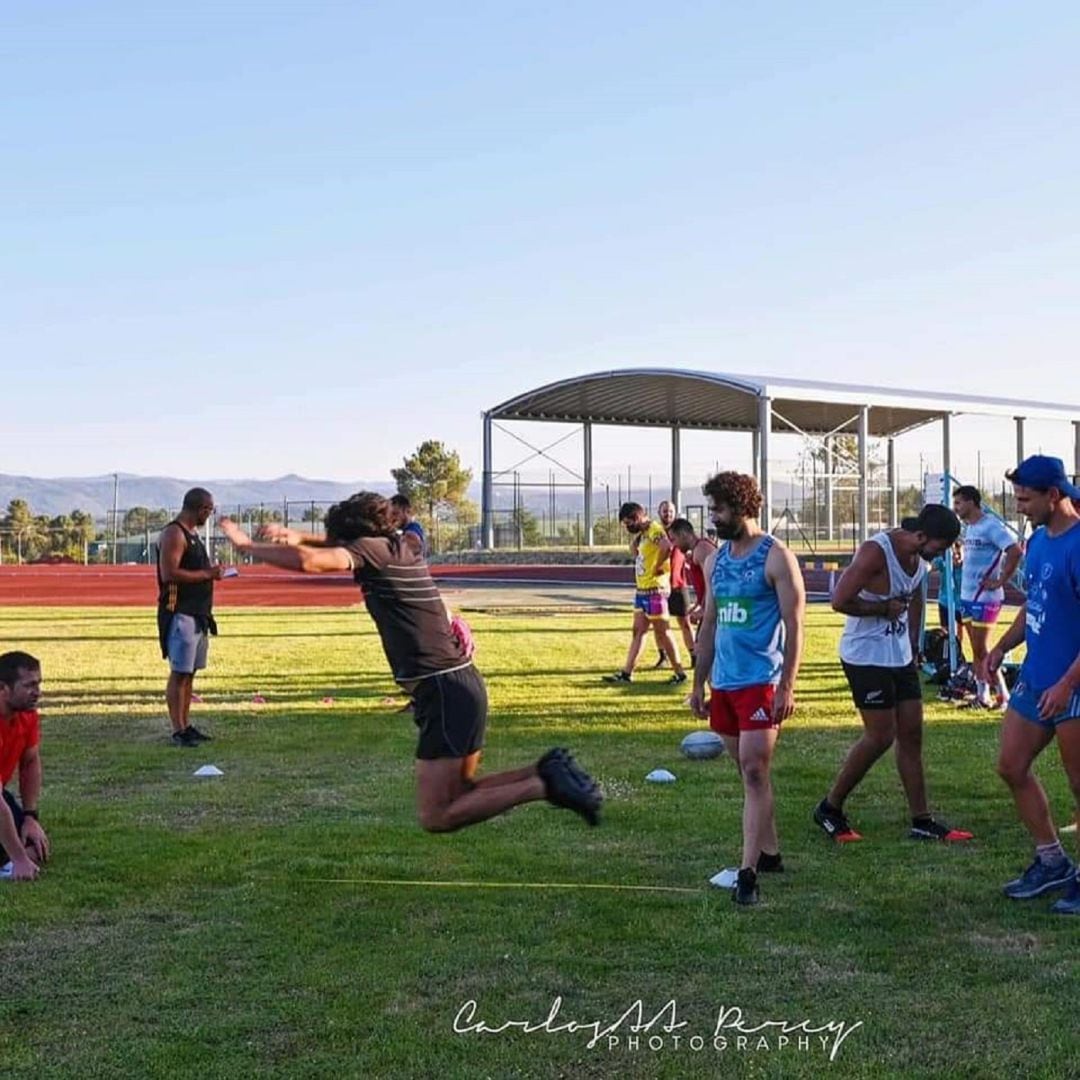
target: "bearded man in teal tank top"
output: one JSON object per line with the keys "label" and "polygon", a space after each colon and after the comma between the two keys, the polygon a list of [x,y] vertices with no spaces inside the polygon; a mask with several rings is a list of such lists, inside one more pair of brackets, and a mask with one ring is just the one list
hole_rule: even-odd
{"label": "bearded man in teal tank top", "polygon": [[[794,712],[794,688],[801,657],[804,632],[805,592],[801,572],[795,559],[785,546],[757,525],[763,497],[753,476],[723,471],[702,486],[722,546],[709,559],[705,566],[706,597],[698,639],[692,710],[723,737],[729,754],[738,765],[744,786],[743,853],[733,900],[747,905],[759,902],[758,873],[782,871],[770,770],[781,723]],[[707,702],[705,695],[706,679],[712,690]]]}

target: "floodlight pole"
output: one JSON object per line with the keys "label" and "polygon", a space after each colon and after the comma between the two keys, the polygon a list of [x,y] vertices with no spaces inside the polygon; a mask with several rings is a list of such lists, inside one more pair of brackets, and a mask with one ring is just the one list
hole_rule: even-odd
{"label": "floodlight pole", "polygon": [[869,439],[869,406],[863,405],[858,408],[858,458],[859,468],[858,491],[858,513],[859,543],[865,542],[868,537],[869,525],[868,443]]}
{"label": "floodlight pole", "polygon": [[481,541],[484,548],[490,551],[494,546],[493,503],[492,451],[492,419],[490,413],[486,412],[483,415],[483,449],[481,503]]}
{"label": "floodlight pole", "polygon": [[114,473],[113,512],[113,526],[112,563],[115,565],[118,561],[117,553],[118,537],[118,503],[119,477],[118,473]]}
{"label": "floodlight pole", "polygon": [[[1025,459],[1025,418],[1021,416],[1015,417],[1016,431],[1016,460],[1018,465]],[[1025,519],[1023,515],[1018,512],[1017,517],[1017,526],[1022,536],[1025,528]]]}

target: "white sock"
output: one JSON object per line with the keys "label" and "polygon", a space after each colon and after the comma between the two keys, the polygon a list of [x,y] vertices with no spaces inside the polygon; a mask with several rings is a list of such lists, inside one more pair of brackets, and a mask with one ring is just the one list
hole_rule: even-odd
{"label": "white sock", "polygon": [[1040,862],[1049,865],[1055,865],[1059,862],[1067,858],[1066,854],[1059,840],[1055,840],[1055,842],[1051,844],[1036,846],[1036,854]]}

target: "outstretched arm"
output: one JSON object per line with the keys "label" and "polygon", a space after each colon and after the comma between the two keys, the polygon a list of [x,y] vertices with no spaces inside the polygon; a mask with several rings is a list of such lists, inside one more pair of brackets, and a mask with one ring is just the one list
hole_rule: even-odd
{"label": "outstretched arm", "polygon": [[260,541],[267,541],[294,546],[302,545],[319,546],[329,546],[325,536],[293,529],[277,523],[268,523],[260,528],[257,535]]}
{"label": "outstretched arm", "polygon": [[219,521],[219,527],[228,540],[239,550],[244,551],[260,561],[288,570],[306,573],[349,572],[354,568],[353,559],[343,547],[324,547],[303,545],[287,545],[254,541],[230,519],[224,518]]}

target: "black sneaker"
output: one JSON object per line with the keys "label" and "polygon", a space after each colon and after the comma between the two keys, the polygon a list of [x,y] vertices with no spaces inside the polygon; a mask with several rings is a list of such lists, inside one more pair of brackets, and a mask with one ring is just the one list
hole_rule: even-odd
{"label": "black sneaker", "polygon": [[553,805],[573,810],[582,816],[592,826],[599,824],[599,813],[603,798],[597,783],[574,762],[565,750],[560,748],[547,751],[537,763],[538,772],[544,784],[546,797]]}
{"label": "black sneaker", "polygon": [[813,811],[813,819],[835,842],[842,843],[863,840],[862,836],[853,829],[844,814],[840,811],[830,806],[824,798]]}
{"label": "black sneaker", "polygon": [[669,685],[682,685],[688,681],[688,677],[686,671],[680,671],[674,673],[667,681]]}
{"label": "black sneaker", "polygon": [[741,868],[738,873],[737,883],[732,895],[733,903],[746,906],[759,904],[759,891],[757,883],[757,873],[751,868]]}
{"label": "black sneaker", "polygon": [[171,739],[173,745],[180,747],[193,747],[199,745],[199,740],[191,735],[191,728],[189,727],[173,733]]}
{"label": "black sneaker", "polygon": [[779,852],[772,854],[761,852],[757,861],[756,870],[758,874],[765,873],[779,873],[784,872],[784,867],[781,855]]}
{"label": "black sneaker", "polygon": [[212,737],[202,732],[193,725],[189,725],[186,730],[190,738],[194,739],[197,742],[201,742],[212,741]]}
{"label": "black sneaker", "polygon": [[553,757],[558,757],[570,773],[584,786],[595,784],[593,778],[580,766],[567,748],[557,747],[548,752]]}
{"label": "black sneaker", "polygon": [[607,675],[603,676],[603,681],[610,683],[633,683],[632,675],[624,671],[620,671],[612,675]]}
{"label": "black sneaker", "polygon": [[667,659],[664,653],[661,652],[653,666],[653,669],[656,670],[664,667],[667,662]]}
{"label": "black sneaker", "polygon": [[967,831],[955,829],[943,822],[937,820],[930,816],[922,818],[913,819],[908,838],[922,840],[932,840],[946,842],[965,842],[973,839],[973,834]]}

